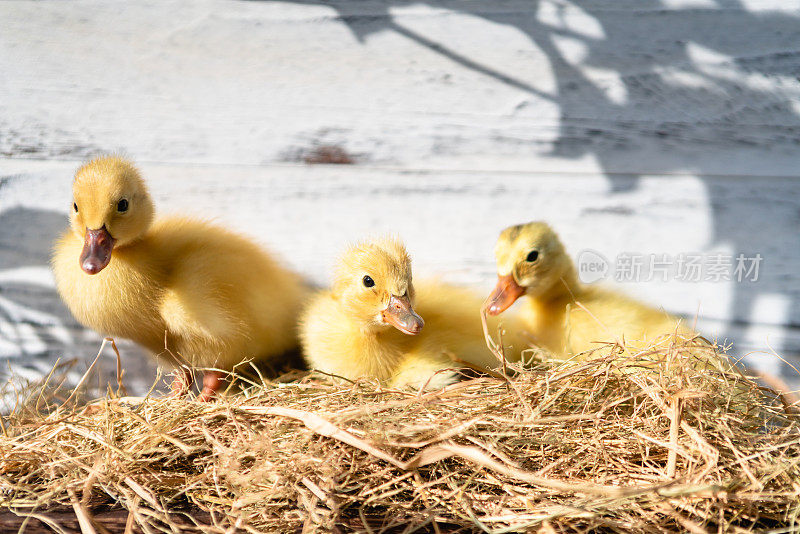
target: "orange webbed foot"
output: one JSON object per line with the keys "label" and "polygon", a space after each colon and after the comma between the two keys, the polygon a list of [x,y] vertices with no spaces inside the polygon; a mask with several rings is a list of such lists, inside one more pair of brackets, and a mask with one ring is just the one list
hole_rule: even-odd
{"label": "orange webbed foot", "polygon": [[224,383],[224,373],[217,371],[208,371],[204,373],[203,384],[203,389],[197,400],[201,402],[208,402],[217,396],[217,393]]}

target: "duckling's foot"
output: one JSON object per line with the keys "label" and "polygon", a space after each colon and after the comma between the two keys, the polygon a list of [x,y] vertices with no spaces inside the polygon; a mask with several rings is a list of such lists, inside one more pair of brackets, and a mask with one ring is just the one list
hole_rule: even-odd
{"label": "duckling's foot", "polygon": [[224,381],[224,373],[217,371],[208,371],[204,373],[203,384],[203,389],[197,400],[201,402],[207,402],[211,400],[215,397],[217,392],[221,387]]}
{"label": "duckling's foot", "polygon": [[175,370],[175,376],[171,385],[171,389],[172,391],[171,396],[176,397],[181,397],[187,394],[194,381],[193,373],[190,369],[183,367]]}

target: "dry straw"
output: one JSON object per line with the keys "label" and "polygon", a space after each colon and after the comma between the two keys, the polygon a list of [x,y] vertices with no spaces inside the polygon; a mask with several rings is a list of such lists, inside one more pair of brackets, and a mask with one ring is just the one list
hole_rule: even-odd
{"label": "dry straw", "polygon": [[440,391],[421,393],[383,388],[369,381],[342,382],[314,373],[292,383],[262,380],[211,404],[171,398],[129,398],[113,392],[91,403],[64,402],[69,395],[33,394],[29,402],[6,419],[0,441],[0,487],[5,508],[0,526],[23,524],[31,532],[47,523],[55,531],[114,532],[272,532],[319,531],[402,532],[540,531],[545,532],[791,532],[800,528],[800,421],[781,396],[747,378],[701,339],[668,337],[642,351],[614,343],[599,348],[587,361],[534,363],[527,368],[466,380]]}

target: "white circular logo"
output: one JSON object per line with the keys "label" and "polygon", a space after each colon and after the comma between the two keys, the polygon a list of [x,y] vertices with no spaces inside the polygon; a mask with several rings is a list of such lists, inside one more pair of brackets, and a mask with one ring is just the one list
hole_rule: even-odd
{"label": "white circular logo", "polygon": [[578,275],[581,282],[589,284],[605,279],[609,276],[610,266],[608,261],[601,253],[587,249],[580,252],[578,256]]}

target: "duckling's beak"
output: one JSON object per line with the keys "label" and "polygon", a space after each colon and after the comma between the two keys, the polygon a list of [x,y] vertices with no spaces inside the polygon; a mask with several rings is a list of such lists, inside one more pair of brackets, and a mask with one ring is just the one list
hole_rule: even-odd
{"label": "duckling's beak", "polygon": [[85,235],[84,246],[81,254],[79,260],[82,270],[88,274],[93,275],[98,273],[107,266],[110,261],[112,250],[115,244],[115,240],[104,227],[93,230],[87,228]]}
{"label": "duckling's beak", "polygon": [[498,282],[493,292],[487,300],[488,304],[487,308],[490,315],[498,315],[507,309],[521,296],[525,293],[525,289],[518,285],[512,274],[504,276],[498,276]]}
{"label": "duckling's beak", "polygon": [[382,316],[385,322],[393,326],[405,334],[414,335],[418,334],[424,326],[424,321],[413,309],[407,296],[399,297],[392,295],[386,309],[382,311]]}

